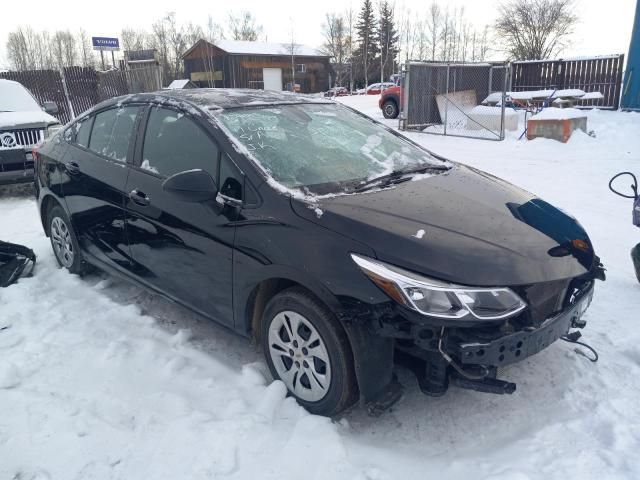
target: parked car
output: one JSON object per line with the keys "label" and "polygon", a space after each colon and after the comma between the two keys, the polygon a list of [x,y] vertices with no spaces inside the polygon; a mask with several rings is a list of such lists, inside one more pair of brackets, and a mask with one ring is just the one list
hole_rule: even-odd
{"label": "parked car", "polygon": [[392,372],[396,355],[414,359],[421,389],[431,395],[444,395],[450,383],[483,392],[511,393],[516,385],[496,378],[497,369],[538,353],[573,327],[584,327],[581,317],[592,299],[595,278],[603,278],[602,267],[582,226],[573,218],[531,194],[490,175],[464,165],[448,161],[352,109],[323,98],[252,90],[196,89],[134,95],[105,101],[82,115],[37,151],[36,193],[43,226],[59,265],[79,275],[90,266],[127,278],[255,340],[261,346],[270,371],[304,407],[316,414],[333,415],[362,398],[372,411],[383,410],[399,398],[401,389]]}
{"label": "parked car", "polygon": [[382,111],[384,117],[388,119],[394,119],[398,117],[401,109],[403,98],[403,90],[401,84],[394,85],[384,90],[378,102],[379,107]]}
{"label": "parked car", "polygon": [[393,82],[384,82],[382,83],[376,83],[369,85],[366,89],[364,93],[368,95],[377,95],[381,94],[385,89],[395,86]]}
{"label": "parked car", "polygon": [[347,88],[345,87],[333,87],[324,94],[325,97],[331,97],[348,96],[349,92]]}
{"label": "parked car", "polygon": [[0,185],[29,182],[33,181],[33,166],[32,149],[37,143],[50,137],[62,127],[56,118],[49,114],[58,112],[55,102],[44,102],[44,109],[38,103],[30,92],[18,82],[0,79]]}

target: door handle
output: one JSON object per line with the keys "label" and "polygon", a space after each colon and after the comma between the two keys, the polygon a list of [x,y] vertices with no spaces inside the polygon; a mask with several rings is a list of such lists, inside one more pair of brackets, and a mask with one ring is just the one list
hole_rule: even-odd
{"label": "door handle", "polygon": [[71,174],[76,174],[80,173],[80,169],[79,165],[75,162],[72,161],[70,162],[65,163],[65,169]]}
{"label": "door handle", "polygon": [[143,206],[148,206],[150,203],[150,199],[147,195],[140,191],[136,189],[134,189],[129,193],[129,197],[132,201],[138,205]]}

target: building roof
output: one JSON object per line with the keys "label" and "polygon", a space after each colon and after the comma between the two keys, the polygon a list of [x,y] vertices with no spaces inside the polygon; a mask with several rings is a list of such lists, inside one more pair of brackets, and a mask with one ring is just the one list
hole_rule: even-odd
{"label": "building roof", "polygon": [[[233,54],[268,55],[291,55],[291,43],[285,43],[259,42],[233,40],[219,40],[214,44],[228,53]],[[300,56],[320,56],[327,57],[316,49],[302,44],[295,44],[295,55]]]}
{"label": "building roof", "polygon": [[[291,44],[285,43],[263,42],[251,41],[229,40],[224,39],[216,41],[212,44],[201,38],[181,56],[185,57],[201,43],[205,42],[218,48],[231,55],[291,55]],[[315,48],[300,44],[295,44],[295,56],[301,56],[330,57],[322,53]]]}

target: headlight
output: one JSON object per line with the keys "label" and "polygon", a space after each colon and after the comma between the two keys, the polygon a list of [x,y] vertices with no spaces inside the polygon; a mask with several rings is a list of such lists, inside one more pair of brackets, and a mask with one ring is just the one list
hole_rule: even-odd
{"label": "headlight", "polygon": [[397,302],[423,314],[435,317],[454,319],[462,319],[466,317],[473,317],[480,320],[493,320],[511,317],[524,309],[527,305],[518,295],[508,288],[483,288],[467,287],[443,282],[410,272],[400,268],[379,261],[355,254],[350,254],[353,260],[371,280]]}
{"label": "headlight", "polygon": [[52,137],[62,129],[64,127],[61,125],[51,125],[53,126],[48,126],[45,131],[44,137],[45,141]]}

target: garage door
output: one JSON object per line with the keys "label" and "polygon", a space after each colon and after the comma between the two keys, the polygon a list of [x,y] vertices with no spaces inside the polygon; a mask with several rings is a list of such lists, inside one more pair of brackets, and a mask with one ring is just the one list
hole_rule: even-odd
{"label": "garage door", "polygon": [[282,75],[282,68],[263,68],[263,74],[264,90],[272,90],[281,91],[283,90]]}

